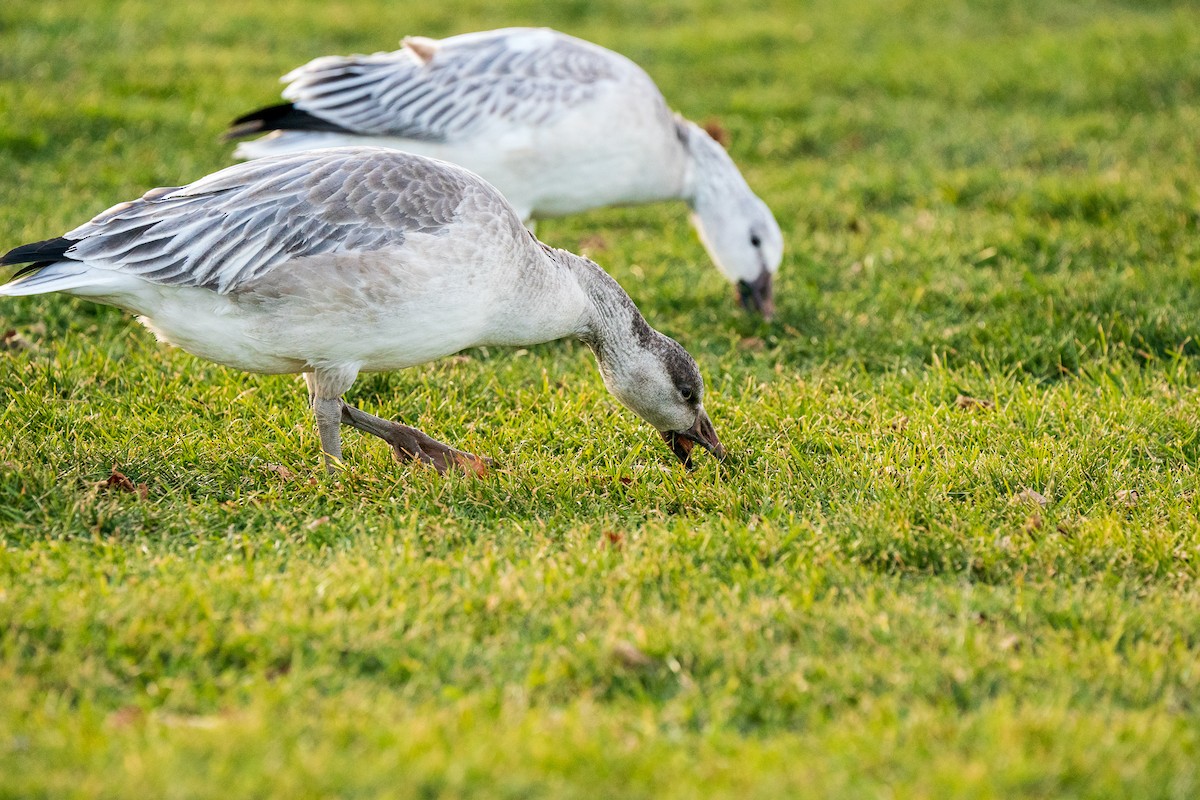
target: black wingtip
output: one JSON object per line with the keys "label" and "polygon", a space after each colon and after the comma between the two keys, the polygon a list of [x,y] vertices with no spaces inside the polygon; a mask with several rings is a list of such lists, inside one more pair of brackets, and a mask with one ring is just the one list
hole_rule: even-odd
{"label": "black wingtip", "polygon": [[19,246],[11,250],[0,258],[0,266],[6,266],[16,264],[31,264],[35,266],[25,267],[21,272],[26,272],[52,262],[62,260],[66,257],[66,252],[78,241],[62,237],[56,237],[51,239],[44,240]]}
{"label": "black wingtip", "polygon": [[223,140],[228,141],[274,130],[298,130],[343,133],[352,133],[346,129],[298,109],[291,102],[257,110],[239,117],[232,122],[229,130],[224,133]]}

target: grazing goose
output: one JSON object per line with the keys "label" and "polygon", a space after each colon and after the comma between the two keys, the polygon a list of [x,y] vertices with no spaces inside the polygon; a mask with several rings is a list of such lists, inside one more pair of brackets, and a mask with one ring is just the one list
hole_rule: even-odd
{"label": "grazing goose", "polygon": [[121,203],[60,237],[17,247],[0,260],[0,265],[25,264],[0,293],[11,296],[60,291],[131,311],[161,339],[209,361],[256,373],[304,373],[328,469],[340,464],[340,423],[389,441],[400,460],[417,459],[443,471],[453,465],[479,470],[481,461],[410,428],[360,411],[341,400],[360,372],[402,369],[479,345],[527,345],[572,336],[594,351],[605,385],[621,401],[657,429],[686,467],[695,442],[722,458],[725,453],[702,405],[704,386],[695,362],[678,343],[651,328],[616,281],[591,261],[539,243],[496,189],[462,167],[382,148],[339,148],[268,158],[227,168],[183,187],[154,189],[133,202]]}
{"label": "grazing goose", "polygon": [[501,190],[525,220],[569,214],[601,206],[681,199],[691,204],[693,222],[718,269],[737,287],[742,304],[770,319],[774,310],[772,281],[782,259],[782,234],[768,207],[751,190],[726,151],[700,127],[672,113],[652,79],[630,59],[588,42],[548,29],[514,28],[460,35],[442,40],[409,36],[397,52],[316,59],[284,76],[286,104],[263,109],[234,120],[229,139],[274,130],[266,137],[240,144],[234,156],[247,159],[330,146],[374,144],[446,160],[470,168]]}

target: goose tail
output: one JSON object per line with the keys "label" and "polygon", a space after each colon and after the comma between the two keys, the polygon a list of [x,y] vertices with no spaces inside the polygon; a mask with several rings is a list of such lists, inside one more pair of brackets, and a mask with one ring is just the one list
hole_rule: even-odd
{"label": "goose tail", "polygon": [[82,262],[69,260],[65,254],[76,242],[63,236],[19,246],[0,258],[0,267],[20,265],[10,282],[0,286],[0,296],[21,296],[68,290],[95,284],[95,272]]}
{"label": "goose tail", "polygon": [[24,296],[54,292],[67,291],[96,285],[95,272],[80,262],[63,261],[42,267],[34,272],[23,272],[20,276],[6,284],[0,286],[0,296]]}

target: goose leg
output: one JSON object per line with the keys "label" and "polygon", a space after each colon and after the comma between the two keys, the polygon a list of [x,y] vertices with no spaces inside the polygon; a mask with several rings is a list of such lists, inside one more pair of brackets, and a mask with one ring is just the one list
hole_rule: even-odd
{"label": "goose leg", "polygon": [[[340,427],[341,421],[340,400],[340,391],[330,396],[328,375],[305,372],[304,376],[309,392],[309,403],[314,412],[327,472],[334,475],[342,465]],[[340,389],[340,385],[335,381],[335,389]]]}
{"label": "goose leg", "polygon": [[482,475],[491,460],[455,449],[430,437],[417,429],[377,417],[340,401],[340,422],[383,439],[392,446],[396,458],[401,461],[418,460],[433,467],[442,473],[455,466],[469,472]]}
{"label": "goose leg", "polygon": [[322,450],[324,454],[327,472],[334,475],[341,464],[341,446],[340,425],[341,421],[340,404],[340,399],[313,398],[312,405],[315,413]]}

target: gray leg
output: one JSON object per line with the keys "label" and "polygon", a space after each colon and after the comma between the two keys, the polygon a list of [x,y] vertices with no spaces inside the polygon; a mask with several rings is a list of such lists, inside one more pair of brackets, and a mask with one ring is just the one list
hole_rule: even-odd
{"label": "gray leg", "polygon": [[374,416],[341,402],[340,407],[340,421],[382,439],[392,446],[396,458],[401,461],[416,460],[431,466],[443,473],[452,467],[459,467],[465,471],[482,475],[492,460],[454,449],[433,439],[417,429]]}
{"label": "gray leg", "polygon": [[356,371],[345,369],[339,370],[319,370],[304,374],[309,393],[309,402],[315,414],[319,436],[327,470],[330,474],[334,474],[341,466],[341,439],[340,435],[341,403],[340,395],[348,388],[356,376]]}
{"label": "gray leg", "polygon": [[313,404],[322,450],[325,456],[326,468],[331,474],[336,472],[341,465],[341,447],[340,426],[341,422],[340,399],[313,398]]}

